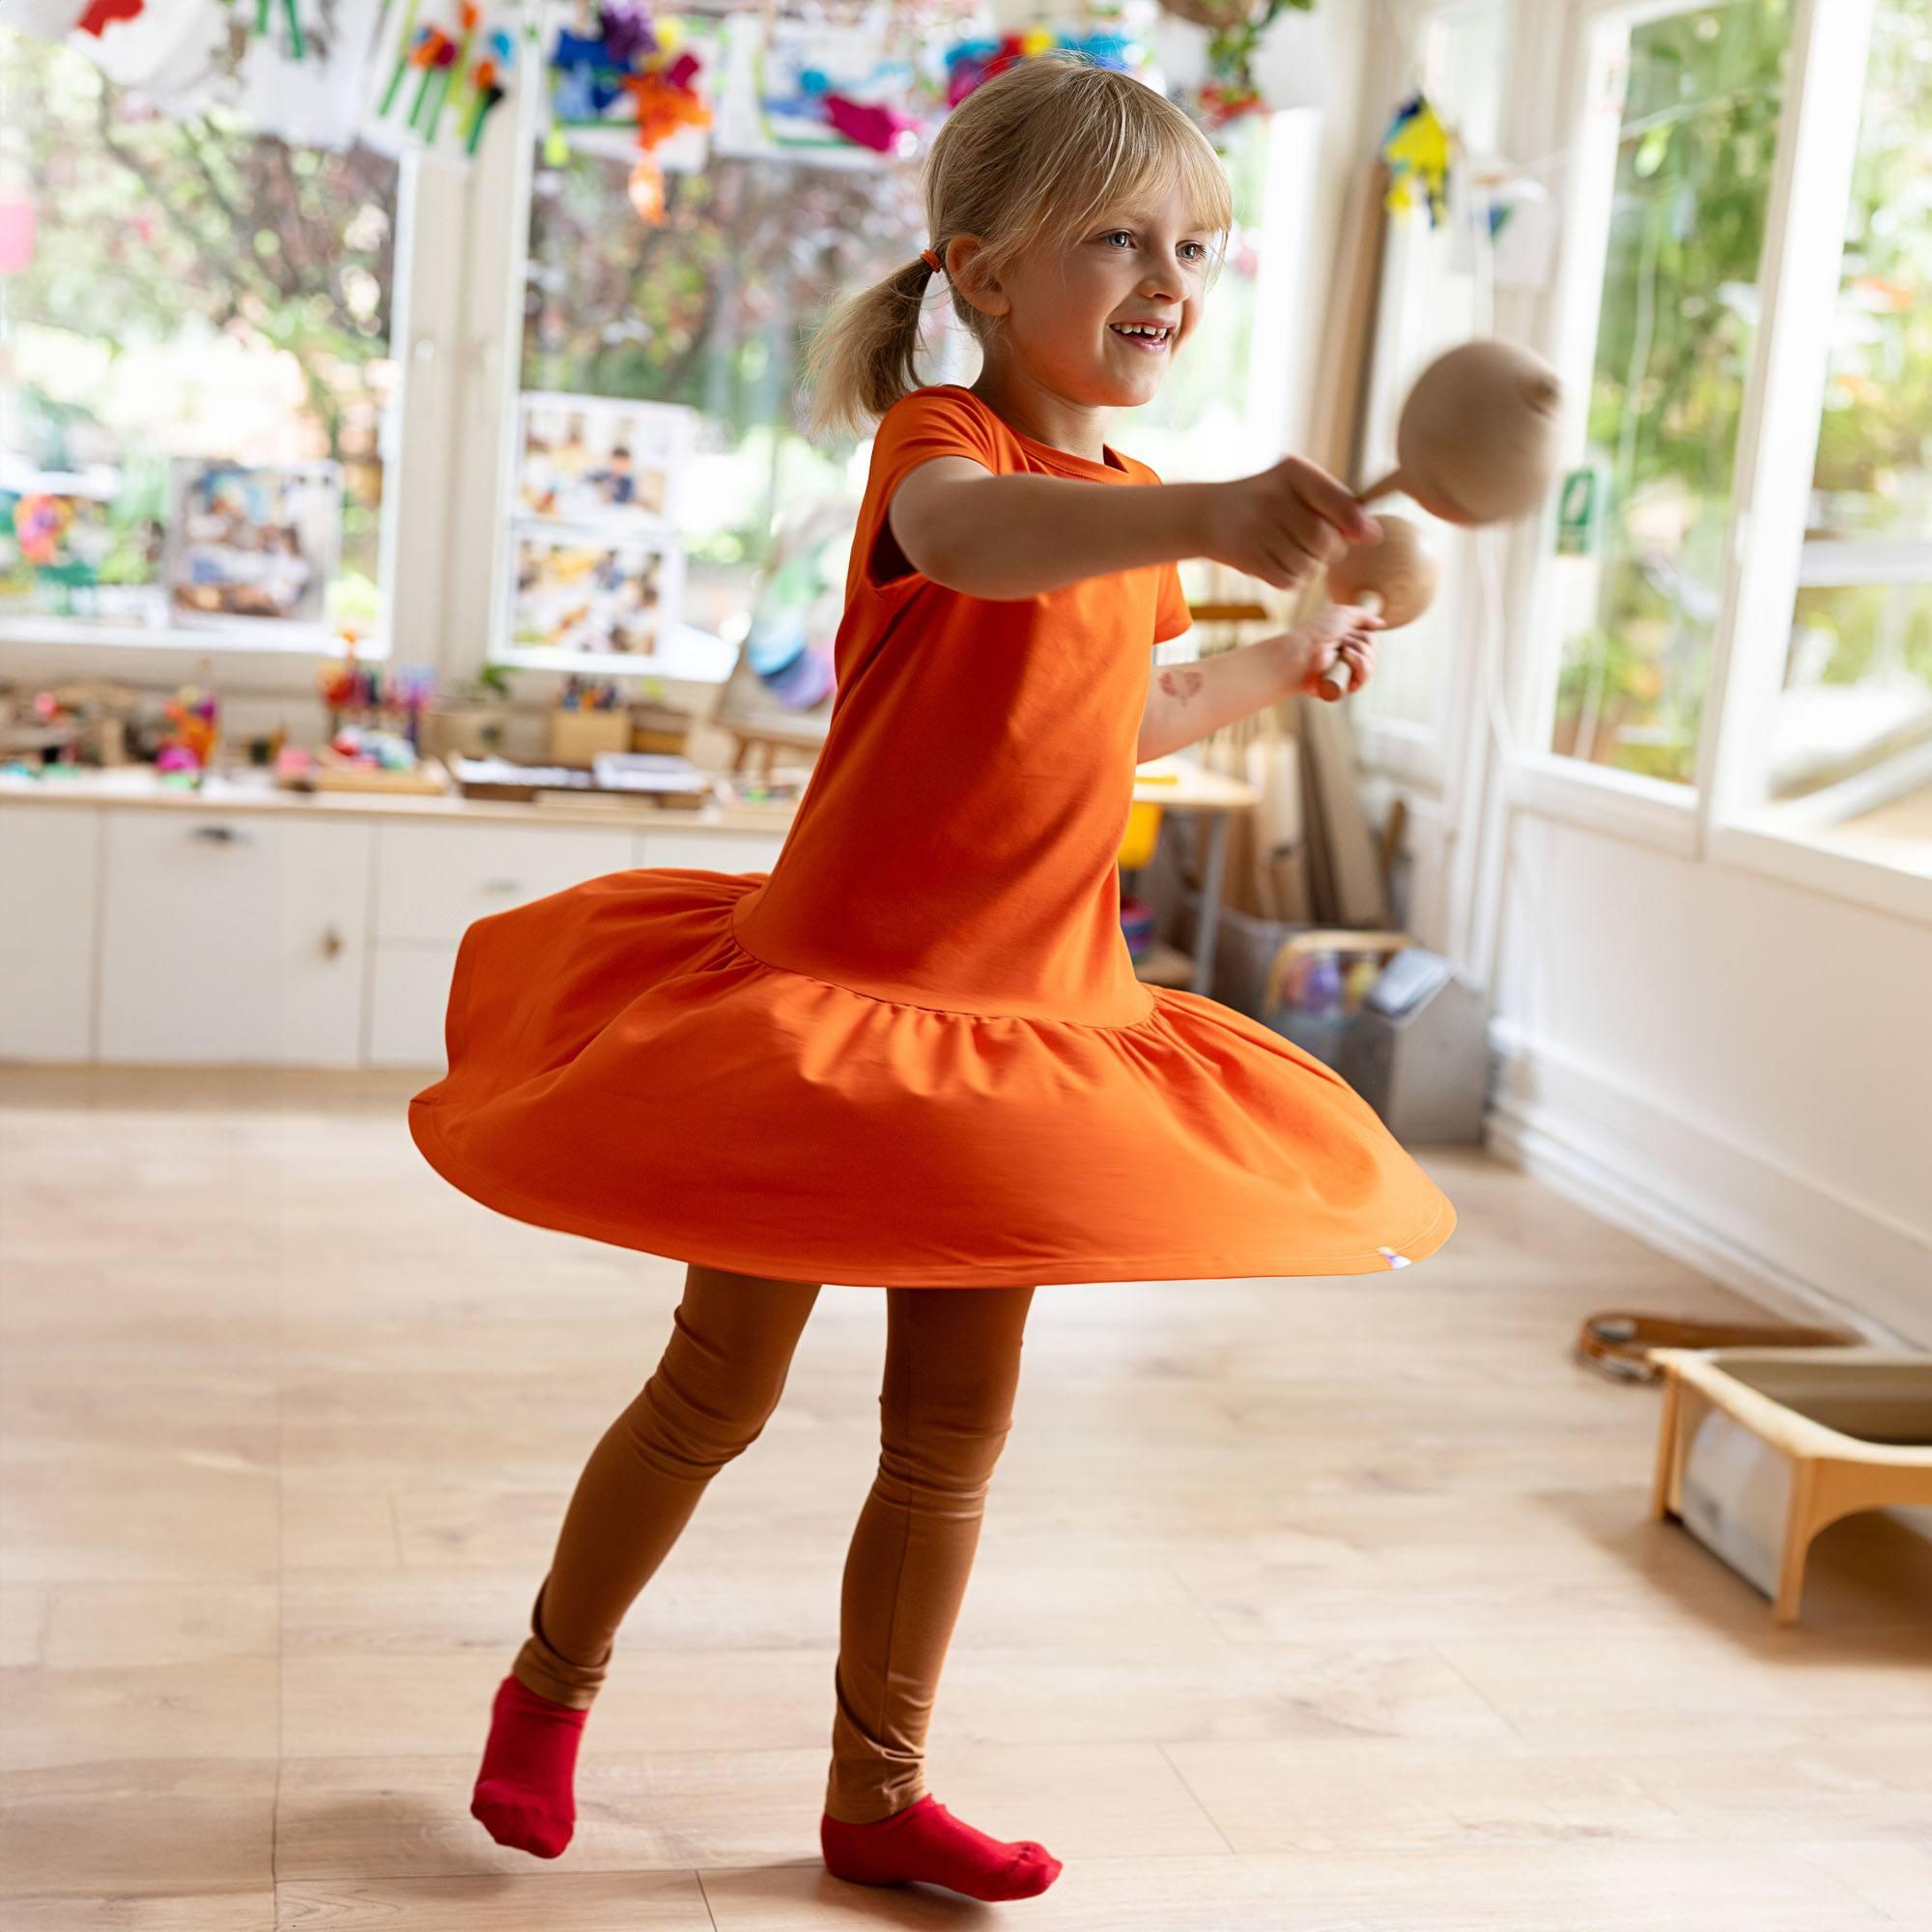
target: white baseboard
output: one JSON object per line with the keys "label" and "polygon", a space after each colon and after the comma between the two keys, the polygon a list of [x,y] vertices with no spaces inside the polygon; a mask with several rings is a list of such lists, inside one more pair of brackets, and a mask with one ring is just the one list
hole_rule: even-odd
{"label": "white baseboard", "polygon": [[1491,1037],[1501,1063],[1486,1135],[1491,1151],[1592,1211],[1783,1318],[1845,1324],[1877,1344],[1932,1350],[1932,1242],[1863,1206],[1776,1165],[1569,1057],[1528,1042],[1506,1022],[1494,1022]]}

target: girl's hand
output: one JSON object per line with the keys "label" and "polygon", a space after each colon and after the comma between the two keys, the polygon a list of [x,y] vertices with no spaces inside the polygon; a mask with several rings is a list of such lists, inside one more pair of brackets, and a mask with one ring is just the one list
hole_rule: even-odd
{"label": "girl's hand", "polygon": [[1375,541],[1380,528],[1339,481],[1314,465],[1292,455],[1264,472],[1213,487],[1204,555],[1285,589],[1326,568],[1348,543]]}
{"label": "girl's hand", "polygon": [[[1385,627],[1383,619],[1356,606],[1331,606],[1284,636],[1291,692],[1333,701],[1359,690],[1369,681],[1375,667],[1378,647],[1374,633]],[[1339,661],[1343,668],[1348,690],[1337,694],[1324,681],[1324,673]]]}

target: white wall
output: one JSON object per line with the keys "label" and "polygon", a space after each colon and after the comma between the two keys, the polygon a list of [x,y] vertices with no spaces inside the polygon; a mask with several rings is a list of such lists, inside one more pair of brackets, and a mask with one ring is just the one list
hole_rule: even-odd
{"label": "white wall", "polygon": [[1932,928],[1727,866],[1691,860],[1521,811],[1513,819],[1494,1030],[1504,1057],[1492,1125],[1495,1145],[1607,1215],[1785,1312],[1804,1315],[1826,1303],[1868,1318],[1921,1347],[1932,1340]]}
{"label": "white wall", "polygon": [[[1499,1065],[1491,1145],[1604,1215],[1783,1315],[1843,1319],[1876,1336],[1932,1348],[1932,923],[1731,864],[1723,853],[1699,857],[1691,816],[1655,839],[1611,825],[1644,817],[1521,784],[1481,704],[1451,719],[1443,747],[1447,786],[1388,770],[1370,776],[1372,810],[1399,791],[1410,804],[1408,923],[1490,986]],[[1511,38],[1510,141],[1519,158],[1557,154],[1570,136],[1579,57],[1557,0],[1518,0]],[[1499,708],[1519,728],[1532,715],[1526,667],[1539,655],[1529,619],[1538,537],[1530,530],[1512,538],[1491,644],[1504,653]],[[1368,140],[1412,77],[1417,29],[1432,0],[1391,0],[1376,11],[1390,30],[1371,43],[1360,124]],[[1496,328],[1547,347],[1554,319],[1533,298],[1497,297]],[[1457,687],[1473,685],[1479,641],[1467,626],[1457,641]]]}

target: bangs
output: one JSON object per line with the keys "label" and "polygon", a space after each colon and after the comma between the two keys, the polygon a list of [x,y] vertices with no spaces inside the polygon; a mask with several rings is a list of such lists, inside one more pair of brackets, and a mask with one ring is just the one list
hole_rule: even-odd
{"label": "bangs", "polygon": [[1012,240],[1016,249],[1041,242],[1063,242],[1074,239],[1104,212],[1148,209],[1178,191],[1188,209],[1190,224],[1222,242],[1233,226],[1233,195],[1221,160],[1207,138],[1181,111],[1140,80],[1133,80],[1107,99],[1103,113],[1066,116],[1057,136],[1036,156],[1037,181],[1052,185],[1037,204],[1037,213]]}
{"label": "bangs", "polygon": [[1193,144],[1178,149],[1163,143],[1159,152],[1141,157],[1137,166],[1118,170],[1115,178],[1105,183],[1088,213],[1089,220],[1109,206],[1140,211],[1162,201],[1176,191],[1188,207],[1188,224],[1210,235],[1226,235],[1233,223],[1232,192],[1221,163],[1204,139],[1197,149]]}

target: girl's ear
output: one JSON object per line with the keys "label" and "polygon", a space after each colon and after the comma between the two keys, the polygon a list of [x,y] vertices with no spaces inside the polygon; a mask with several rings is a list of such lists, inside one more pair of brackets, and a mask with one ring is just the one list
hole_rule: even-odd
{"label": "girl's ear", "polygon": [[984,247],[979,237],[963,236],[953,239],[947,250],[948,272],[953,293],[964,298],[975,308],[990,316],[1003,316],[1009,312],[1010,303],[996,275],[990,274],[984,265]]}

